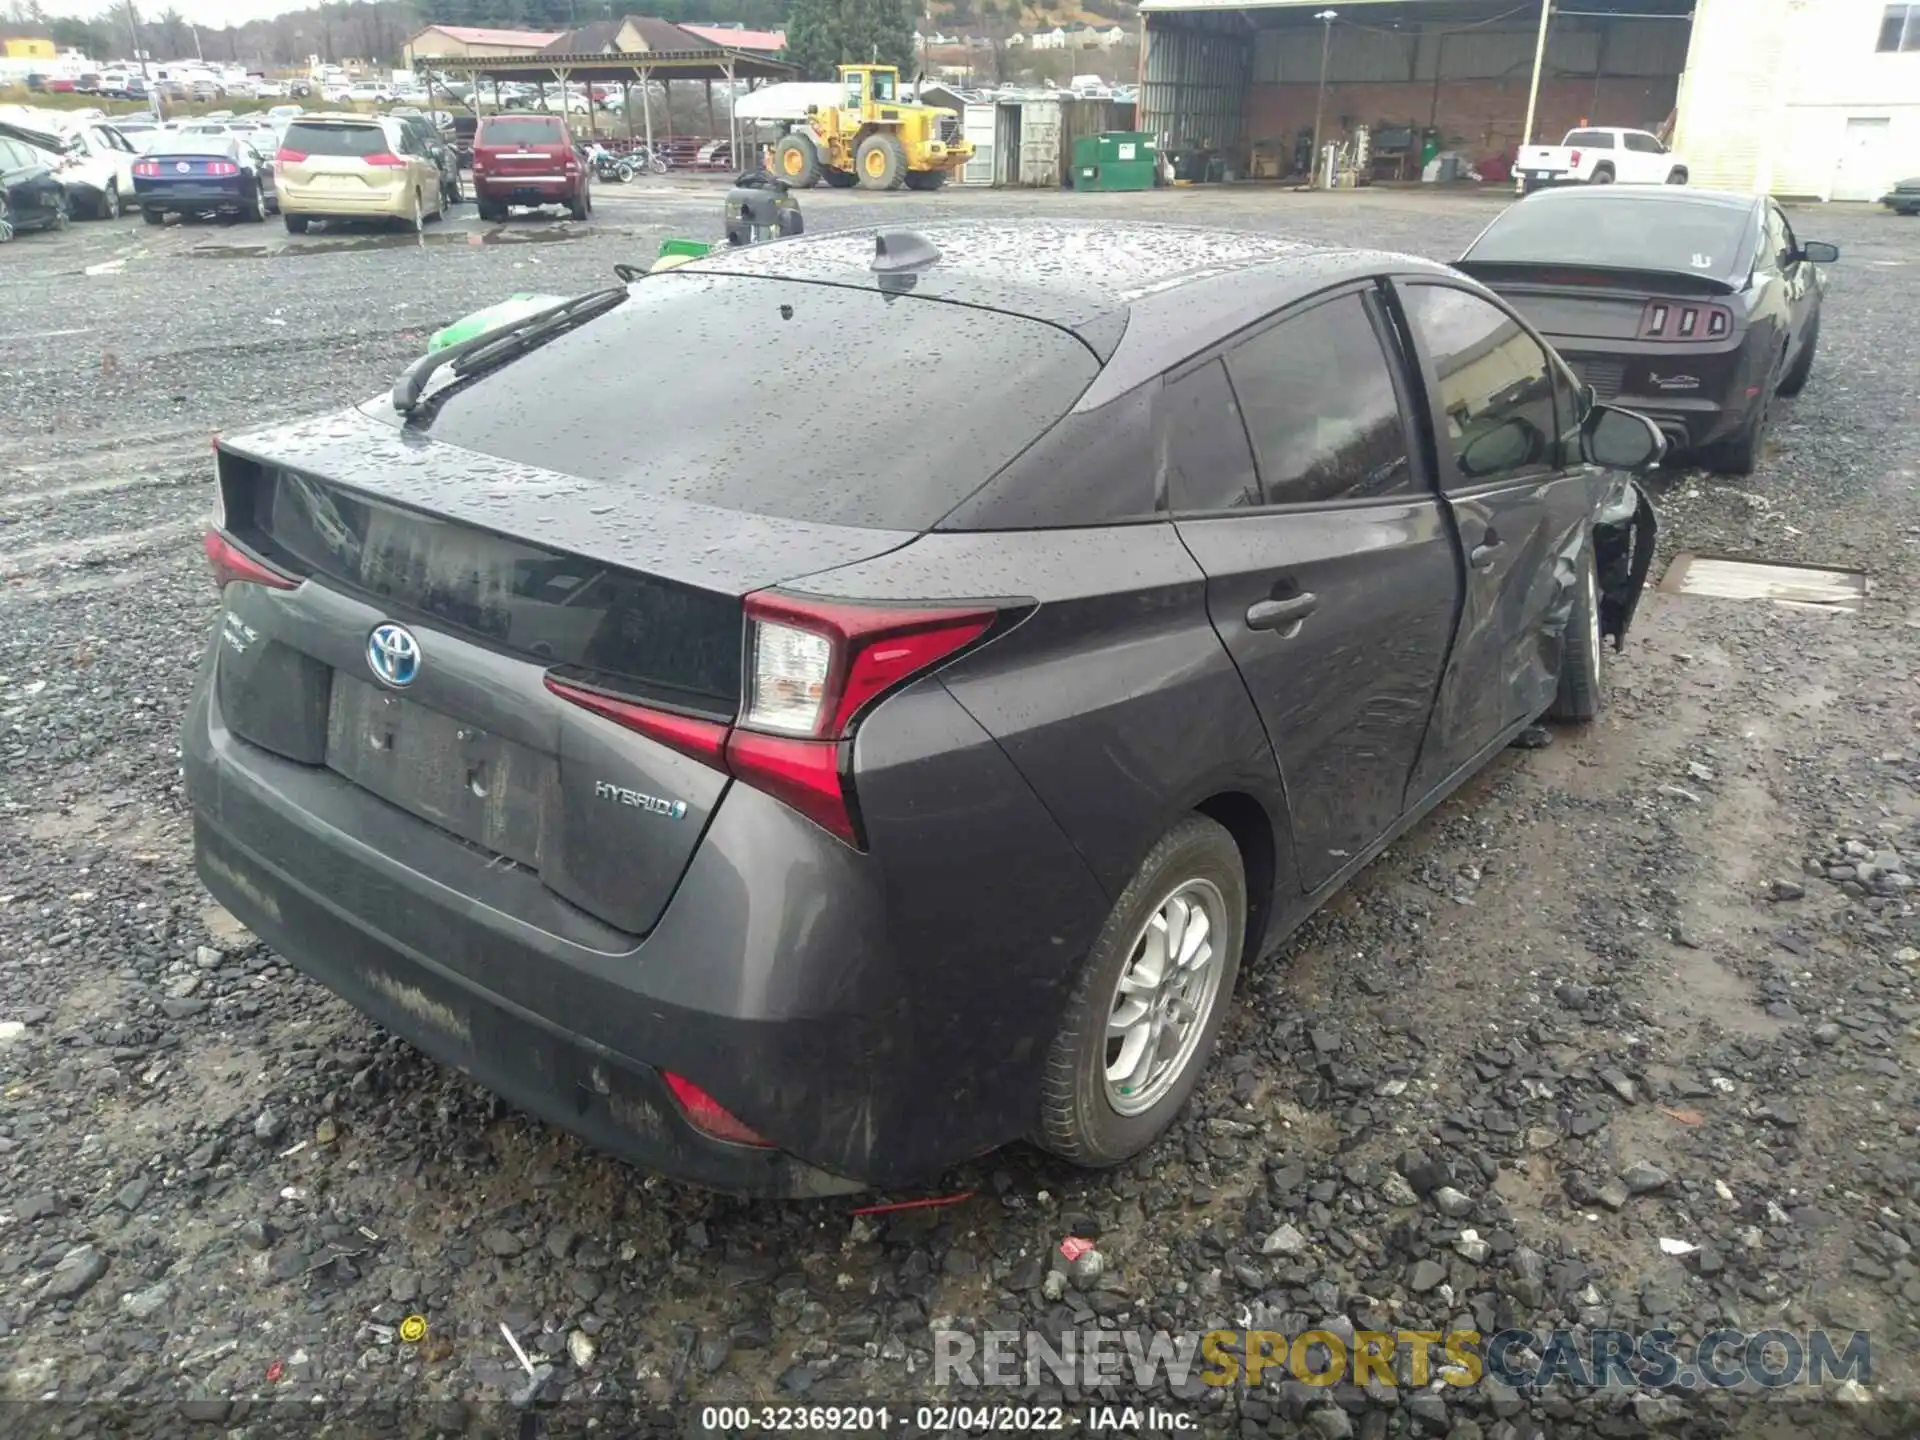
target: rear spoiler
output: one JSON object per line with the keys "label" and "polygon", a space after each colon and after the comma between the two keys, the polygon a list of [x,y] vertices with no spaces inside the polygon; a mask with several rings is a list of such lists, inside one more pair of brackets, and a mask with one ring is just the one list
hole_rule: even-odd
{"label": "rear spoiler", "polygon": [[1549,262],[1486,262],[1465,258],[1454,262],[1454,268],[1495,289],[1502,285],[1532,285],[1560,289],[1606,289],[1706,295],[1733,295],[1745,287],[1723,277],[1689,270],[1560,264]]}

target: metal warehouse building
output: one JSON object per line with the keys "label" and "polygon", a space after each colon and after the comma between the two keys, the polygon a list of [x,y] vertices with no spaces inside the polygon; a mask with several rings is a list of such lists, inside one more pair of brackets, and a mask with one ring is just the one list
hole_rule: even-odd
{"label": "metal warehouse building", "polygon": [[1221,157],[1228,175],[1297,174],[1309,152],[1318,110],[1325,141],[1342,142],[1364,125],[1373,139],[1370,169],[1375,179],[1415,178],[1425,136],[1473,161],[1510,154],[1523,142],[1553,143],[1577,124],[1624,126],[1670,133],[1696,184],[1819,199],[1871,200],[1920,166],[1920,4],[1876,0],[1452,0],[1141,0],[1145,24],[1139,128],[1159,134],[1168,150],[1194,150]]}
{"label": "metal warehouse building", "polygon": [[1656,129],[1671,121],[1687,59],[1694,0],[1586,0],[1557,6],[1540,53],[1540,0],[1171,0],[1142,0],[1146,19],[1141,128],[1163,134],[1170,146],[1201,145],[1237,157],[1251,175],[1263,173],[1261,157],[1280,157],[1283,174],[1313,129],[1325,63],[1325,137],[1337,141],[1359,125],[1374,133],[1436,130],[1438,145],[1475,159],[1510,152],[1523,142],[1537,55],[1541,61],[1536,135],[1554,139],[1580,122]]}

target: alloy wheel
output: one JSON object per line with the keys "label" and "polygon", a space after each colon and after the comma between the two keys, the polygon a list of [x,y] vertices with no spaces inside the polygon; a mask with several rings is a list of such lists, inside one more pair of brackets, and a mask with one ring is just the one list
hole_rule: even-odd
{"label": "alloy wheel", "polygon": [[1149,1111],[1173,1089],[1192,1060],[1218,998],[1225,953],[1219,939],[1227,934],[1225,897],[1211,880],[1192,879],[1178,886],[1154,909],[1135,941],[1109,1004],[1104,1052],[1106,1101],[1116,1113],[1127,1117]]}

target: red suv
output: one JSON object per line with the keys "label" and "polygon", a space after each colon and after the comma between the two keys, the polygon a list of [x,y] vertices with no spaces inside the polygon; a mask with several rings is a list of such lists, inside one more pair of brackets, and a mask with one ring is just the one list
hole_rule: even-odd
{"label": "red suv", "polygon": [[592,212],[587,169],[564,121],[555,116],[505,114],[481,118],[472,146],[473,191],[482,220],[503,221],[512,206],[566,205],[574,220],[586,220]]}

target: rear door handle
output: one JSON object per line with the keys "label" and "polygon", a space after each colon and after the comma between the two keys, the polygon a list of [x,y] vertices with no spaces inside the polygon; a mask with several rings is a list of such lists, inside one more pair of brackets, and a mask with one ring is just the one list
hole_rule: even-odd
{"label": "rear door handle", "polygon": [[1309,591],[1284,599],[1273,599],[1257,602],[1248,608],[1245,619],[1249,630],[1280,630],[1302,621],[1317,609],[1317,596]]}
{"label": "rear door handle", "polygon": [[1498,538],[1490,537],[1470,552],[1470,565],[1477,570],[1484,570],[1491,567],[1503,543]]}

